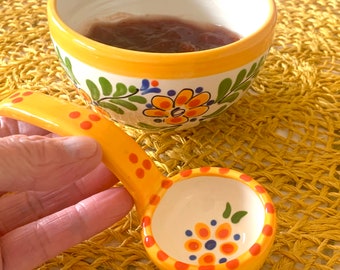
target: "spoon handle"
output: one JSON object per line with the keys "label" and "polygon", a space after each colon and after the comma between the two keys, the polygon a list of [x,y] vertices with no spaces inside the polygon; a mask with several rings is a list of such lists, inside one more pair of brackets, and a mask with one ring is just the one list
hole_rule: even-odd
{"label": "spoon handle", "polygon": [[138,144],[122,130],[111,121],[103,116],[102,114],[81,106],[60,99],[36,92],[23,90],[15,93],[0,102],[0,115],[29,123],[33,125],[41,127],[52,132],[63,136],[84,135],[94,138],[101,145],[103,153],[103,161],[106,165],[118,178],[124,185],[134,199],[139,214],[143,214],[145,208],[161,186],[161,182],[166,179],[157,168],[153,162]]}

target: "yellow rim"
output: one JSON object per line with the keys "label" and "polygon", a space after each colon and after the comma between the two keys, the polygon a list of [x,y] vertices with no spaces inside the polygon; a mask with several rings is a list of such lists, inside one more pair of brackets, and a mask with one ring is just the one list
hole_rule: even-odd
{"label": "yellow rim", "polygon": [[276,10],[275,3],[271,0],[269,0],[270,10],[267,20],[259,30],[251,35],[229,45],[214,49],[190,53],[149,53],[127,50],[106,45],[89,39],[73,30],[62,21],[58,14],[56,4],[56,0],[50,0],[48,3],[48,13],[50,33],[54,41],[67,53],[88,65],[101,70],[125,76],[131,76],[136,77],[137,69],[139,77],[155,78],[160,79],[191,78],[201,76],[206,76],[231,70],[244,65],[252,61],[265,53],[270,47],[274,33],[274,28],[276,21]]}

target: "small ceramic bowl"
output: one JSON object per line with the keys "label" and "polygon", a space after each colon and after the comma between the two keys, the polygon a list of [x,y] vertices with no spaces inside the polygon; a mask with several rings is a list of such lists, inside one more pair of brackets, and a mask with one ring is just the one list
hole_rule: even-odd
{"label": "small ceramic bowl", "polygon": [[[104,112],[112,119],[120,123],[134,127],[150,130],[178,129],[189,128],[219,115],[240,98],[250,86],[264,61],[272,42],[276,17],[276,11],[274,0],[175,0],[169,1],[147,0],[48,0],[48,14],[51,37],[62,65],[71,79],[88,102]],[[136,15],[166,15],[194,21],[207,22],[223,26],[239,34],[241,39],[228,45],[202,51],[182,53],[152,53],[128,50],[99,43],[84,36],[91,22],[101,20],[117,13],[126,13]]]}
{"label": "small ceramic bowl", "polygon": [[213,269],[217,270],[228,269],[251,270],[260,269],[267,257],[274,241],[276,227],[275,223],[276,215],[273,203],[263,186],[246,174],[226,168],[207,167],[184,171],[171,179],[174,184],[170,185],[164,185],[164,191],[158,204],[154,206],[149,206],[142,221],[143,229],[143,239],[147,252],[160,269],[185,269],[189,270],[202,269]]}

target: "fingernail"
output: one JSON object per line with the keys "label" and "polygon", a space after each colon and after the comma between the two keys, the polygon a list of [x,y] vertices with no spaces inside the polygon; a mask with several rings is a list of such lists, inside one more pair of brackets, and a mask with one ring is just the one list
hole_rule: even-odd
{"label": "fingernail", "polygon": [[80,159],[88,158],[94,156],[98,151],[99,146],[97,142],[93,139],[88,137],[82,136],[74,136],[72,137],[66,137],[62,142],[64,146],[70,153],[74,157]]}

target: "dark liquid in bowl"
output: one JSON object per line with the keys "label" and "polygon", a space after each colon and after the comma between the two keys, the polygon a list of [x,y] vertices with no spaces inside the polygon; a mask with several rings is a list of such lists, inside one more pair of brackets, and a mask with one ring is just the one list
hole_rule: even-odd
{"label": "dark liquid in bowl", "polygon": [[182,20],[176,17],[146,16],[131,16],[114,22],[97,22],[92,24],[86,36],[96,41],[109,45],[121,48],[132,50],[148,52],[169,53],[175,53],[190,52],[210,49],[226,45],[239,40],[240,36],[236,33],[224,27],[212,24],[203,24],[186,20]]}

